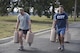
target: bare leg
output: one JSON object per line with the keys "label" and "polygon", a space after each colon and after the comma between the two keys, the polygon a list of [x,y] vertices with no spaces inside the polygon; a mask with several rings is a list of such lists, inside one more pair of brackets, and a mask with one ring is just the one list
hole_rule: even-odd
{"label": "bare leg", "polygon": [[20,46],[23,46],[23,41],[22,36],[23,38],[23,32],[21,31],[19,31],[19,40]]}
{"label": "bare leg", "polygon": [[25,40],[26,40],[26,36],[27,35],[23,34]]}
{"label": "bare leg", "polygon": [[64,35],[60,35],[61,43],[61,45],[64,45]]}
{"label": "bare leg", "polygon": [[59,43],[60,43],[60,47],[58,47],[59,51],[61,48],[61,39],[60,35],[58,35]]}
{"label": "bare leg", "polygon": [[57,34],[56,35],[56,42],[59,42],[59,38]]}
{"label": "bare leg", "polygon": [[61,49],[63,52],[64,48],[64,35],[60,35],[61,45]]}
{"label": "bare leg", "polygon": [[61,39],[60,34],[58,37],[60,45],[61,45]]}

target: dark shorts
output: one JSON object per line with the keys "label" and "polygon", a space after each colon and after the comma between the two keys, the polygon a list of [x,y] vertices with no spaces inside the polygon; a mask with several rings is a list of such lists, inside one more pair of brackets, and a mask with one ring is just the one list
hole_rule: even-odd
{"label": "dark shorts", "polygon": [[25,30],[21,29],[18,30],[21,31],[22,31],[25,36],[29,30],[30,29]]}

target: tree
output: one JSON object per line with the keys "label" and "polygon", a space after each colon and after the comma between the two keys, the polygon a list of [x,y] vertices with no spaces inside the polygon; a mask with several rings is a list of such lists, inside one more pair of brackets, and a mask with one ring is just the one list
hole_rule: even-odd
{"label": "tree", "polygon": [[[20,0],[20,3],[19,0],[16,2],[16,5],[12,5],[14,6],[10,8],[12,8],[11,12],[12,10],[13,12],[14,7],[18,7],[16,6],[23,7],[25,11],[29,13],[29,9],[30,7],[34,7],[35,10],[37,10],[38,15],[41,16],[43,11],[45,12],[45,11],[49,10],[50,4],[51,2],[53,6],[54,7],[58,6],[55,4],[55,1],[58,1],[56,0]],[[64,7],[66,12],[70,14],[71,14],[72,10],[72,9],[74,6],[74,0],[59,0],[60,4],[62,4]],[[10,0],[0,0],[0,13],[1,15],[5,15],[7,12],[7,7],[11,6],[10,5]],[[80,4],[80,0],[78,0],[78,2],[77,6],[78,4],[77,9],[78,14],[79,13],[80,7],[79,8]],[[44,15],[48,17],[50,16],[48,12],[47,11]],[[54,13],[54,8],[53,10]],[[13,4],[14,4],[14,3],[13,2]]]}
{"label": "tree", "polygon": [[77,17],[79,17],[80,9],[80,0],[77,0]]}
{"label": "tree", "polygon": [[72,7],[74,7],[74,1],[72,0],[59,0],[62,6],[63,4],[64,8],[67,13],[71,13],[72,11]]}
{"label": "tree", "polygon": [[0,0],[0,14],[1,16],[6,15],[8,14],[7,7],[8,7],[10,3],[9,4],[10,0]]}
{"label": "tree", "polygon": [[[32,7],[34,7],[35,11],[36,9],[38,14],[41,18],[42,15],[42,12],[49,9],[50,3],[55,0],[46,0],[48,1],[44,0],[21,0],[21,5],[20,6],[24,5],[22,6],[25,6],[23,8],[28,12],[29,12],[29,8]],[[49,17],[48,15],[47,17]]]}

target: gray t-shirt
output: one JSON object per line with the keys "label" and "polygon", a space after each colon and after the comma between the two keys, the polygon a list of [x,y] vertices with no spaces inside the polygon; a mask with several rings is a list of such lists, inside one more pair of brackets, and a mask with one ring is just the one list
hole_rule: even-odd
{"label": "gray t-shirt", "polygon": [[24,15],[19,14],[18,17],[19,22],[20,20],[19,29],[25,30],[29,29],[29,25],[28,22],[30,19],[30,17],[28,13],[24,13]]}

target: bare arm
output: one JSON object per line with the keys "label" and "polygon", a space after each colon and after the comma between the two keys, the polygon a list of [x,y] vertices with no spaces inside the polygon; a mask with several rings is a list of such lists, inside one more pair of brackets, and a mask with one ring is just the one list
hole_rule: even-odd
{"label": "bare arm", "polygon": [[68,18],[66,21],[66,28],[68,31],[69,26],[68,22]]}
{"label": "bare arm", "polygon": [[55,28],[56,26],[56,21],[54,19],[52,26],[52,28]]}
{"label": "bare arm", "polygon": [[17,21],[15,29],[18,30],[19,24],[20,22],[17,18]]}
{"label": "bare arm", "polygon": [[54,16],[53,25],[52,23],[52,28],[55,28],[56,30],[56,23],[57,19],[56,18],[56,13]]}

